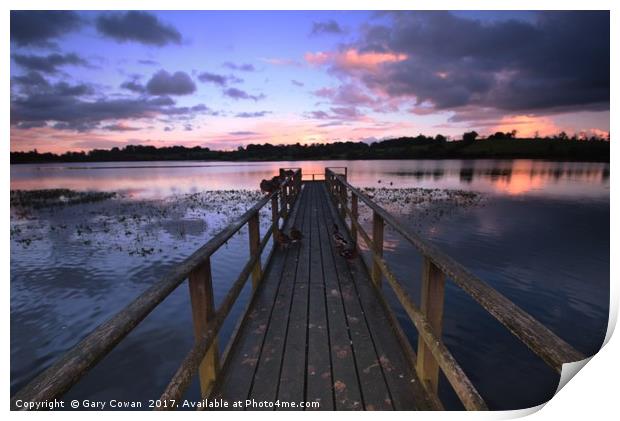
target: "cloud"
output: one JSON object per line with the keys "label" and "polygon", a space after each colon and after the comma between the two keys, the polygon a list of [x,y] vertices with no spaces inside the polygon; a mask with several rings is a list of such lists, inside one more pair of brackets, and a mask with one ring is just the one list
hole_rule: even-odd
{"label": "cloud", "polygon": [[11,41],[20,46],[51,46],[50,40],[57,38],[80,28],[83,22],[77,13],[73,11],[11,11],[10,20],[10,37]]}
{"label": "cloud", "polygon": [[328,34],[341,34],[345,32],[335,20],[329,20],[324,22],[314,22],[311,31],[311,35]]}
{"label": "cloud", "polygon": [[158,61],[147,59],[142,59],[137,61],[139,64],[151,66],[156,66],[160,64]]}
{"label": "cloud", "polygon": [[224,95],[236,100],[243,99],[250,99],[256,101],[266,98],[264,94],[256,95],[252,95],[242,90],[235,88],[229,88],[223,91]]}
{"label": "cloud", "polygon": [[146,85],[147,92],[152,95],[185,95],[190,94],[196,91],[196,86],[187,73],[178,71],[172,74],[164,70],[160,70],[150,78]]}
{"label": "cloud", "polygon": [[131,80],[129,81],[124,82],[119,86],[123,89],[124,89],[137,93],[145,93],[146,89],[144,85],[140,84],[137,80]]}
{"label": "cloud", "polygon": [[291,83],[296,86],[301,87],[305,86],[304,85],[304,83],[296,80],[291,80]]}
{"label": "cloud", "polygon": [[125,42],[132,41],[142,43],[147,45],[162,46],[169,44],[180,44],[182,40],[181,34],[173,27],[160,22],[158,18],[150,13],[139,11],[130,11],[126,12],[121,12],[105,13],[98,16],[96,20],[96,26],[98,31],[103,35],[114,39],[119,42]]}
{"label": "cloud", "polygon": [[336,120],[343,121],[358,120],[364,117],[362,113],[354,106],[349,106],[347,107],[331,107],[330,109],[331,113],[321,110],[313,111],[305,114],[306,118],[321,120]]}
{"label": "cloud", "polygon": [[31,71],[27,73],[28,74],[15,76],[11,78],[12,85],[21,85],[23,88],[28,89],[35,88],[39,89],[43,88],[44,89],[50,86],[49,82],[38,72],[34,71]]}
{"label": "cloud", "polygon": [[230,83],[239,83],[243,82],[243,80],[232,75],[226,76],[207,72],[203,72],[198,75],[198,79],[203,82],[208,83],[212,83],[223,87],[228,85]]}
{"label": "cloud", "polygon": [[122,123],[115,123],[117,124],[112,124],[101,127],[102,130],[118,132],[136,131],[140,130],[139,128],[128,126]]}
{"label": "cloud", "polygon": [[243,71],[247,72],[251,72],[255,71],[255,67],[251,64],[236,64],[232,62],[226,62],[222,64],[224,65],[223,66],[233,70]]}
{"label": "cloud", "polygon": [[16,90],[15,95],[21,93],[27,95],[33,94],[44,95],[55,95],[60,97],[75,96],[82,96],[94,94],[94,89],[89,85],[81,83],[75,85],[71,85],[63,81],[52,84],[48,81],[38,72],[32,71],[24,75],[11,77],[12,84],[11,88]]}
{"label": "cloud", "polygon": [[253,118],[262,117],[268,114],[271,114],[271,111],[259,111],[255,112],[241,112],[236,114],[235,117],[244,118]]}
{"label": "cloud", "polygon": [[395,12],[386,14],[389,23],[369,26],[360,40],[335,52],[308,53],[305,58],[310,64],[328,67],[329,71],[344,79],[363,84],[369,90],[391,100],[408,100],[425,110],[446,111],[476,115],[475,107],[482,110],[497,110],[514,115],[544,114],[580,110],[609,110],[610,48],[609,11],[576,11],[572,12],[539,12],[533,21],[502,20],[494,21],[482,21],[456,16],[448,12]]}
{"label": "cloud", "polygon": [[55,53],[45,56],[14,54],[11,56],[14,62],[26,70],[35,71],[51,74],[57,73],[59,71],[59,67],[68,65],[89,67],[90,66],[88,62],[74,53],[62,54]]}
{"label": "cloud", "polygon": [[259,133],[252,131],[232,131],[234,132],[230,132],[227,134],[234,136],[246,136],[255,135],[259,134]]}
{"label": "cloud", "polygon": [[100,95],[94,96],[95,92],[91,86],[84,84],[69,85],[65,82],[51,83],[35,72],[12,78],[11,109],[10,121],[13,126],[24,129],[51,125],[53,129],[86,132],[101,128],[107,130],[120,129],[118,121],[128,120],[151,119],[160,116],[187,119],[200,114],[218,114],[202,104],[180,107],[176,106],[174,100],[166,96],[131,98],[111,98]]}
{"label": "cloud", "polygon": [[388,63],[401,62],[407,59],[407,55],[398,53],[386,52],[365,52],[352,48],[339,52],[317,52],[315,53],[309,52],[304,55],[305,60],[312,65],[331,65],[334,71],[349,72],[360,71],[377,71],[383,65]]}

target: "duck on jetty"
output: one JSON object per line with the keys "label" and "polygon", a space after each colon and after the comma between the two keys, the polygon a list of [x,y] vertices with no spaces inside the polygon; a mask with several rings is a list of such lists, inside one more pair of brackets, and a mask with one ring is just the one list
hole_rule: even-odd
{"label": "duck on jetty", "polygon": [[349,243],[340,232],[337,224],[333,224],[333,231],[332,238],[336,246],[336,249],[339,250],[339,255],[343,257],[348,260],[352,260],[356,258],[358,254],[356,247],[348,247]]}
{"label": "duck on jetty", "polygon": [[278,246],[285,249],[289,247],[292,241],[290,237],[286,234],[280,231],[276,231],[275,236],[275,241]]}
{"label": "duck on jetty", "polygon": [[343,249],[339,252],[340,256],[341,256],[348,260],[352,260],[355,259],[358,255],[357,249],[353,247],[349,248]]}
{"label": "duck on jetty", "polygon": [[270,194],[277,190],[279,188],[281,180],[280,176],[274,176],[271,180],[265,179],[261,180],[260,186],[261,192]]}
{"label": "duck on jetty", "polygon": [[294,227],[292,227],[290,231],[289,237],[293,243],[300,242],[303,237],[303,235],[301,231]]}
{"label": "duck on jetty", "polygon": [[349,243],[339,231],[338,225],[337,224],[333,224],[333,229],[332,238],[335,244],[337,249],[342,249],[346,247]]}

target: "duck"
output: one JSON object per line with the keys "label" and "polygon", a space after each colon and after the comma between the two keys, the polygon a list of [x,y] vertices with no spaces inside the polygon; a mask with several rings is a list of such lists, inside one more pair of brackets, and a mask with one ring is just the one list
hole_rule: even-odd
{"label": "duck", "polygon": [[358,255],[357,249],[355,248],[345,248],[347,249],[342,249],[339,254],[346,259],[349,260],[355,259]]}
{"label": "duck", "polygon": [[266,193],[270,193],[274,192],[277,188],[277,183],[275,183],[271,180],[263,179],[260,184],[260,188],[261,192]]}
{"label": "duck", "polygon": [[291,241],[295,243],[301,241],[301,240],[303,237],[303,233],[295,227],[292,227],[289,234]]}
{"label": "duck", "polygon": [[280,231],[276,231],[275,237],[275,241],[279,247],[284,248],[288,248],[291,242],[291,238],[287,235],[284,233]]}
{"label": "duck", "polygon": [[333,232],[332,236],[333,240],[335,243],[337,248],[343,248],[347,246],[348,242],[340,232],[337,224],[333,224]]}

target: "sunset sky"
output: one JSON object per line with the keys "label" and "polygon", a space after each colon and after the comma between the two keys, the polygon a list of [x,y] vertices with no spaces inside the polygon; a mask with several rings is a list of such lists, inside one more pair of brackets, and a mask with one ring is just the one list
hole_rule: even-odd
{"label": "sunset sky", "polygon": [[307,12],[241,11],[143,12],[34,12],[11,12],[11,149],[61,152],[138,144],[161,146],[205,146],[215,149],[232,149],[252,143],[306,143],[344,141],[371,141],[400,136],[441,133],[458,139],[464,131],[475,130],[482,134],[515,129],[520,136],[553,134],[559,132],[606,135],[609,130],[610,29],[608,12]]}

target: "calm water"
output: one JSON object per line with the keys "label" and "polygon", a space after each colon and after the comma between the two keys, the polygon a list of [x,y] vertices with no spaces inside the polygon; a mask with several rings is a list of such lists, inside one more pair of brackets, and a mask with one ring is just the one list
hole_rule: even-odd
{"label": "calm water", "polygon": [[[484,199],[479,206],[458,208],[438,219],[418,217],[413,209],[399,208],[398,217],[431,240],[579,350],[590,356],[599,349],[606,331],[609,297],[609,164],[529,161],[350,161],[251,163],[188,163],[182,162],[24,165],[11,167],[11,189],[62,188],[121,192],[129,200],[151,200],[207,190],[255,189],[260,179],[273,175],[280,166],[302,167],[304,174],[323,173],[324,166],[348,166],[350,182],[361,187],[417,187],[481,191]],[[88,221],[111,208],[95,204],[64,212],[62,218],[54,211],[45,212],[32,222],[40,237],[27,247],[11,238],[11,388],[13,393],[93,329],[124,306],[207,239],[223,220],[215,211],[193,218],[181,237],[172,230],[157,234],[161,252],[143,256],[104,246],[112,240],[104,236],[99,244],[81,242],[74,232],[51,230],[51,226]],[[454,284],[447,283],[443,339],[492,409],[520,408],[539,404],[553,394],[559,378]],[[146,399],[157,398],[193,342],[187,285],[182,285],[95,369],[68,394],[66,398]],[[420,260],[416,252],[389,229],[386,233],[386,257],[415,298],[419,295]],[[246,233],[236,236],[213,257],[216,300],[222,300],[239,269],[239,261],[247,257]],[[405,314],[392,295],[388,296],[413,344],[418,340]],[[223,343],[248,297],[246,290],[223,330]],[[448,408],[460,407],[444,380],[439,390]],[[197,397],[195,384],[189,395]],[[12,228],[22,222],[11,219]]]}

